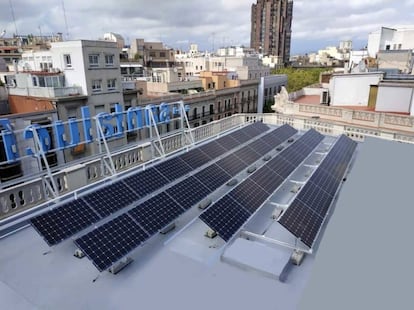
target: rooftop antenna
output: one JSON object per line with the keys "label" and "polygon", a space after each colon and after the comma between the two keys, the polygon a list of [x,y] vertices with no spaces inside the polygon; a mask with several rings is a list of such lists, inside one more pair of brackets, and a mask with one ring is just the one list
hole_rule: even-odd
{"label": "rooftop antenna", "polygon": [[15,34],[18,35],[17,25],[15,19],[14,8],[13,10],[12,0],[9,0],[9,3],[10,7],[13,20],[15,28]]}
{"label": "rooftop antenna", "polygon": [[69,38],[69,33],[67,20],[65,7],[64,4],[64,0],[62,0],[62,6],[64,17],[65,24],[66,34],[66,40],[70,39]]}

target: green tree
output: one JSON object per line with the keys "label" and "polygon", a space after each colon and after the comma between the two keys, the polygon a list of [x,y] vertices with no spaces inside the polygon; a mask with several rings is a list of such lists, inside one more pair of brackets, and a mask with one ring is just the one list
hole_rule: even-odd
{"label": "green tree", "polygon": [[303,68],[299,69],[289,67],[280,69],[276,70],[273,70],[272,74],[287,74],[288,78],[287,90],[289,93],[297,91],[307,86],[319,83],[319,77],[322,72],[329,71],[325,68]]}

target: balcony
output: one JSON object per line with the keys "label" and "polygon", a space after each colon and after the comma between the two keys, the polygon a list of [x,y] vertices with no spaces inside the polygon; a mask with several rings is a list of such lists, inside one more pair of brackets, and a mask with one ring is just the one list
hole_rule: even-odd
{"label": "balcony", "polygon": [[9,88],[9,95],[28,96],[36,97],[51,98],[55,98],[73,96],[78,96],[82,95],[82,87],[73,86],[71,87],[39,87],[17,88],[19,87],[13,88]]}

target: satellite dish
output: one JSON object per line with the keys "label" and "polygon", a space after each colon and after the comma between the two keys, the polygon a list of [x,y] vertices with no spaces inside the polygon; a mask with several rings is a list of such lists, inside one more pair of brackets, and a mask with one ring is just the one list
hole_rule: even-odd
{"label": "satellite dish", "polygon": [[176,74],[177,72],[178,71],[176,67],[174,67],[173,70]]}

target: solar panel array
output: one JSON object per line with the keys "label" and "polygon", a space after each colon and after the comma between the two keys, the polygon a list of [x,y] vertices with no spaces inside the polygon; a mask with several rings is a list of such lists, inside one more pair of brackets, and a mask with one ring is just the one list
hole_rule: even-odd
{"label": "solar panel array", "polygon": [[208,209],[200,215],[200,218],[223,239],[227,242],[237,232],[248,219],[268,198],[298,166],[322,140],[324,136],[313,130],[309,130],[302,137],[280,153],[248,178],[219,200]]}
{"label": "solar panel array", "polygon": [[231,149],[229,141],[236,141],[230,144],[234,147],[251,139],[263,133],[270,128],[259,121],[243,128],[181,155],[162,162],[144,171],[139,172],[121,181],[109,184],[74,201],[69,202],[57,208],[47,212],[31,220],[32,225],[51,247],[55,245],[93,224],[122,209],[182,176],[216,158]]}
{"label": "solar panel array", "polygon": [[278,222],[311,249],[329,209],[354,152],[357,144],[356,142],[343,135],[342,135],[335,144],[331,150],[288,208]]}
{"label": "solar panel array", "polygon": [[[212,164],[204,169],[169,188],[165,191],[139,204],[124,214],[122,216],[128,216],[136,222],[143,230],[149,238],[169,224],[191,207],[206,197],[216,189],[232,178],[236,174],[248,166],[245,162],[239,160],[243,165],[238,163],[236,168],[230,169],[230,173],[219,166],[220,159],[217,163]],[[98,235],[102,235],[101,230],[110,231],[106,225],[97,228],[88,234],[80,238],[80,240],[90,240],[90,242],[75,242],[100,271],[105,270],[122,258],[126,254],[122,251],[116,256],[112,255],[110,260],[100,257],[105,254],[107,248],[112,249],[112,243],[122,243],[121,236],[116,235],[110,238],[102,238],[99,240],[87,237],[90,233],[93,236]],[[289,126],[285,125],[276,129],[264,136],[272,136],[273,145],[269,145],[269,150],[275,147],[298,131]],[[249,139],[240,135],[236,139]],[[233,158],[234,154],[229,154],[225,158]],[[113,225],[117,224],[113,221]]]}

